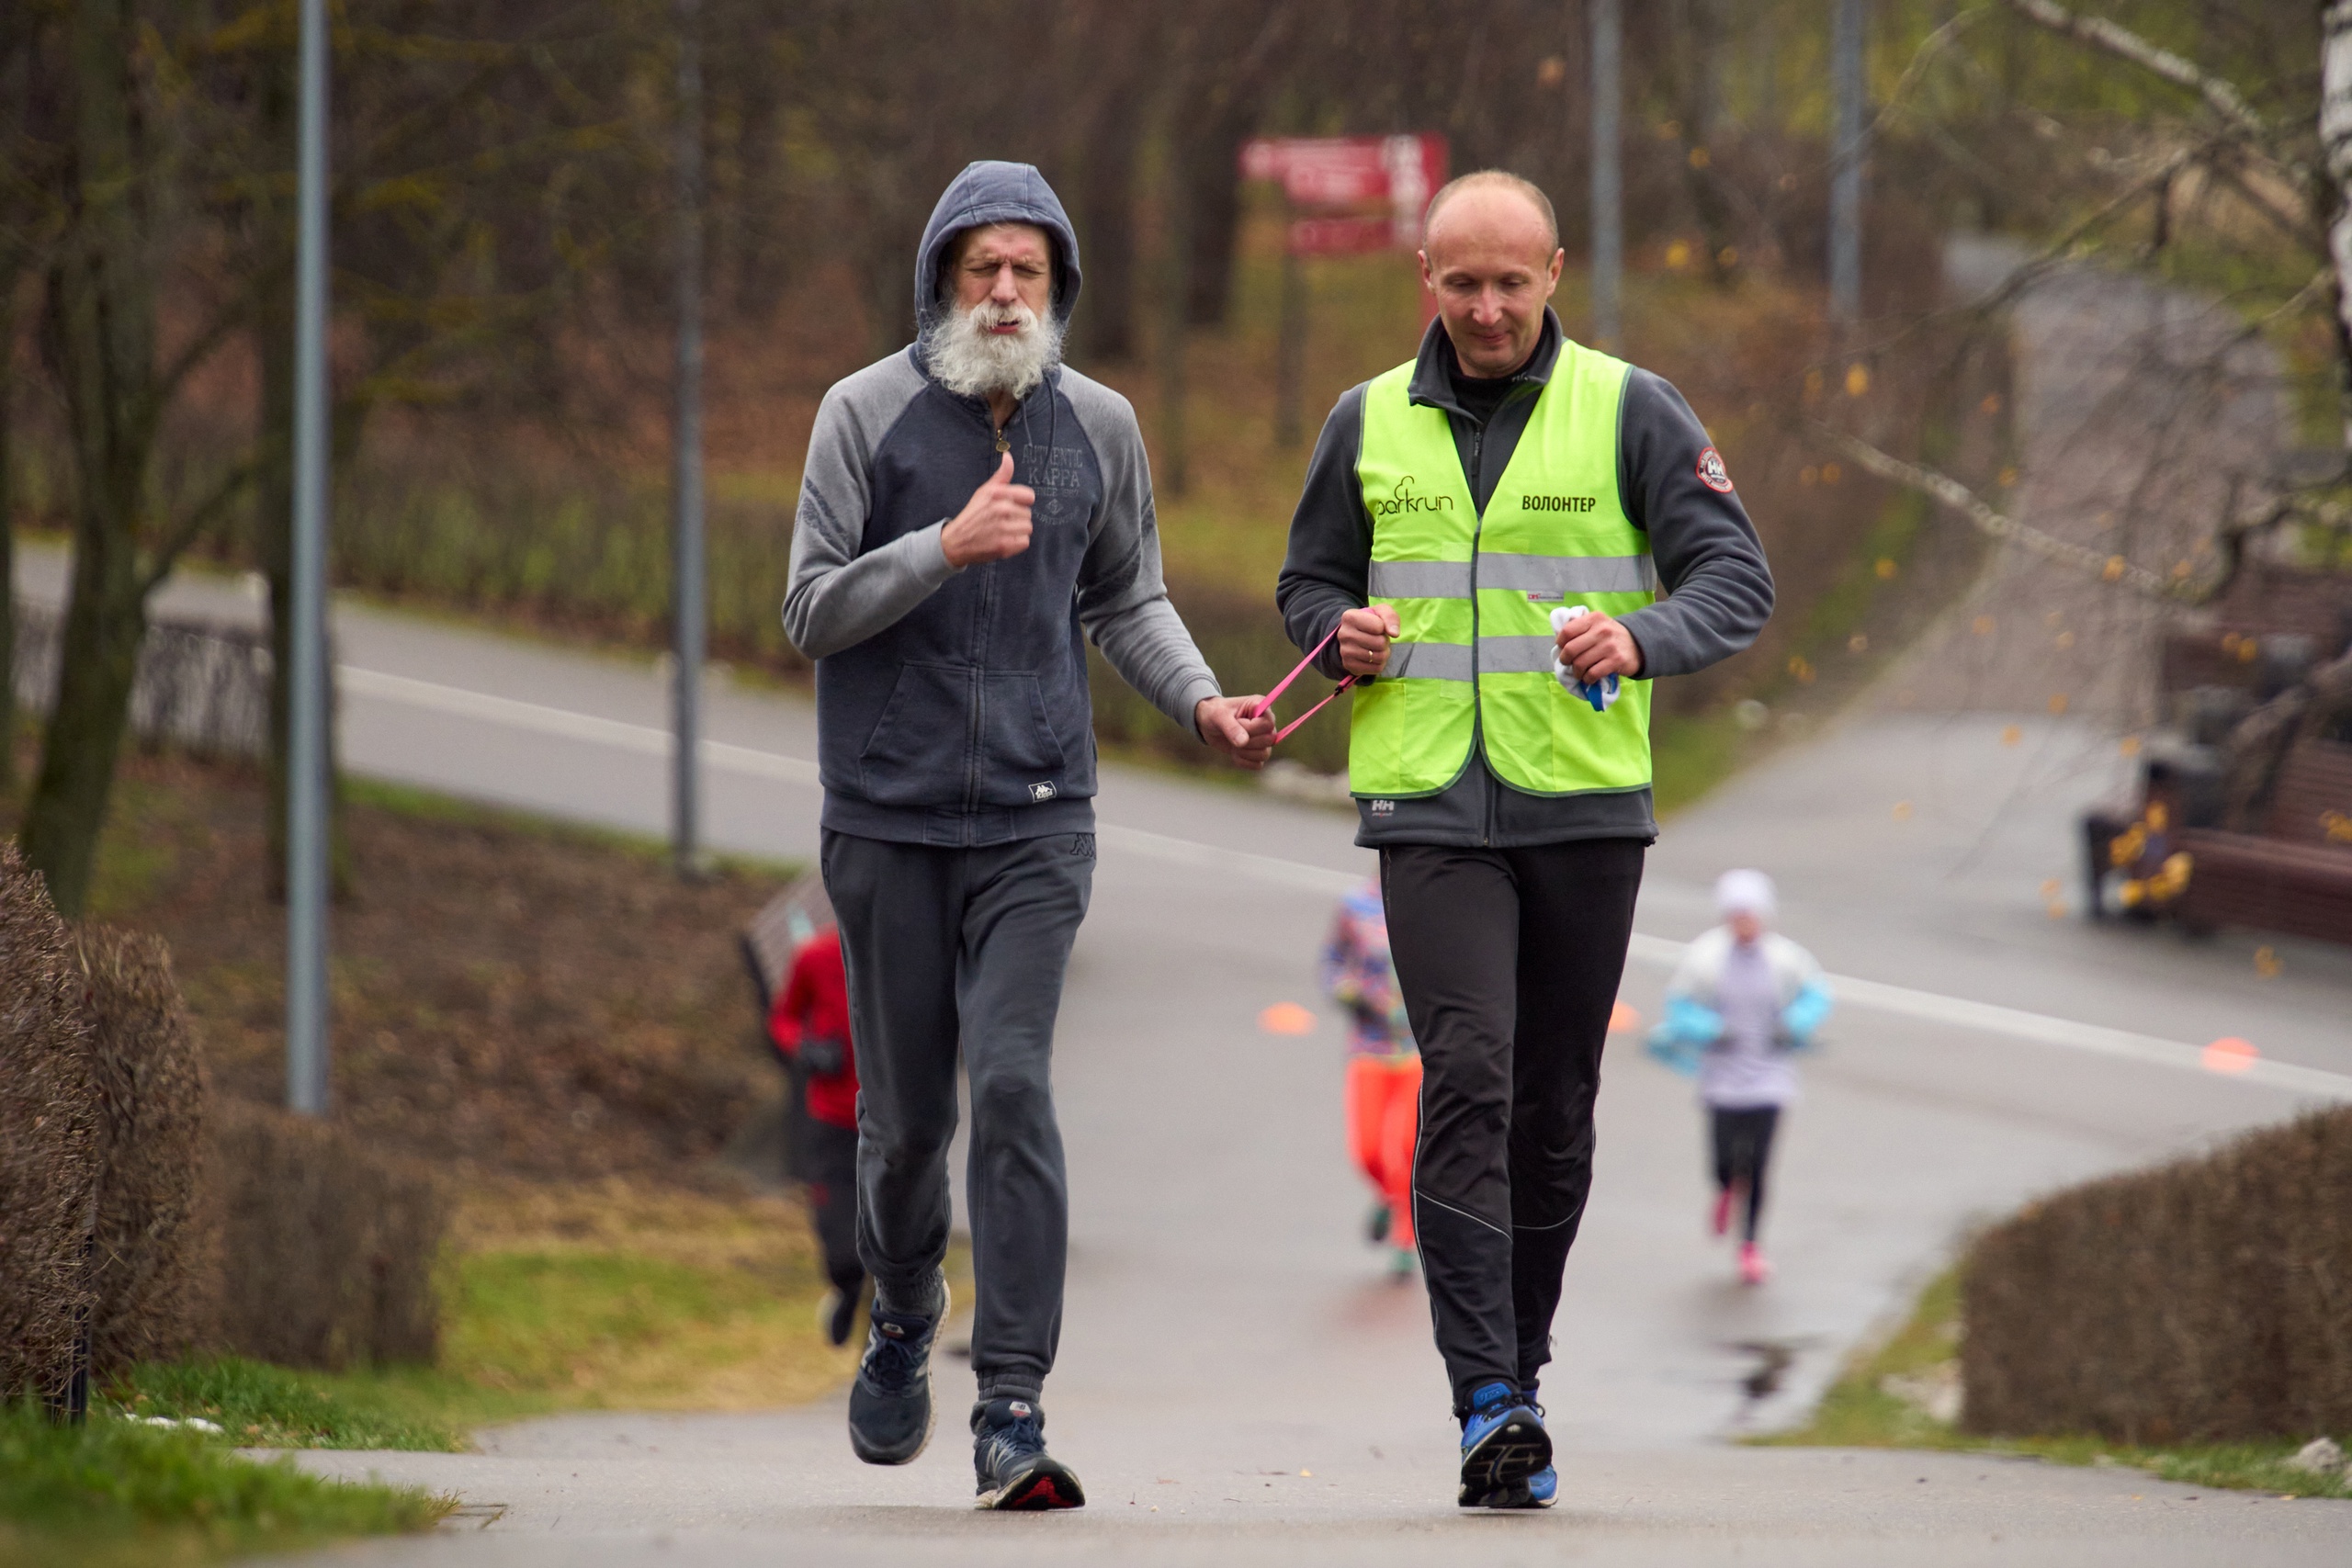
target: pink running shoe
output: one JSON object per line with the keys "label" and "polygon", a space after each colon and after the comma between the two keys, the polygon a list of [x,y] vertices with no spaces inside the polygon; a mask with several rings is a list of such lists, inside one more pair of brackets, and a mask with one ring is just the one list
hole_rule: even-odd
{"label": "pink running shoe", "polygon": [[1769,1279],[1771,1271],[1770,1265],[1754,1242],[1743,1242],[1739,1254],[1739,1273],[1743,1284],[1750,1286],[1761,1285]]}
{"label": "pink running shoe", "polygon": [[1721,1236],[1727,1233],[1734,1194],[1731,1188],[1726,1187],[1720,1191],[1713,1210],[1712,1231],[1714,1235]]}

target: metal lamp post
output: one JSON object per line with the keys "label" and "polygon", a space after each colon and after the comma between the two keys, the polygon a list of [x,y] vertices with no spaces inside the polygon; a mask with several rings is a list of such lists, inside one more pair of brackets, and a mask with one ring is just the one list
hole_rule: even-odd
{"label": "metal lamp post", "polygon": [[687,878],[700,874],[699,761],[700,699],[707,632],[702,433],[702,345],[701,81],[698,0],[677,0],[679,49],[674,160],[676,218],[676,288],[673,517],[673,853],[677,874]]}
{"label": "metal lamp post", "polygon": [[1590,206],[1591,246],[1590,280],[1592,341],[1596,346],[1615,349],[1622,335],[1623,220],[1621,168],[1622,21],[1620,0],[1589,0],[1591,58]]}
{"label": "metal lamp post", "polygon": [[297,1112],[323,1116],[329,1103],[327,682],[324,613],[328,469],[326,395],[328,40],[324,0],[301,0],[300,44],[299,188],[290,649],[292,660],[288,770],[287,896],[287,998],[288,1104]]}

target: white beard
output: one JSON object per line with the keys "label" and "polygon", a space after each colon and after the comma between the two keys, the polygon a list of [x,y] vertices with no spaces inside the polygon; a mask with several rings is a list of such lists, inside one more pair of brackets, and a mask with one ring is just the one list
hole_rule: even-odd
{"label": "white beard", "polygon": [[[1023,304],[1004,308],[985,300],[967,310],[945,310],[934,321],[922,341],[925,361],[939,384],[958,395],[983,398],[1001,391],[1021,400],[1038,385],[1046,371],[1058,362],[1062,338],[1061,326],[1050,319],[1042,321]],[[988,330],[1005,321],[1018,321],[1021,331],[1001,335]]]}

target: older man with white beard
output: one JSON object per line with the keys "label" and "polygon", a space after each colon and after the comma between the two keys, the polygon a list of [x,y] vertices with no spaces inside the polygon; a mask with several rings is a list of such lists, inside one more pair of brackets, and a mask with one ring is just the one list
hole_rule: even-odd
{"label": "older man with white beard", "polygon": [[1163,591],[1147,453],[1125,398],[1059,364],[1059,343],[1081,282],[1077,241],[1058,199],[1033,166],[981,161],[956,176],[931,215],[915,267],[918,343],[831,388],[816,418],[796,523],[784,626],[816,665],[822,785],[822,873],[841,926],[859,1069],[859,1254],[876,1283],[868,1343],[849,1402],[851,1446],[868,1463],[907,1463],[932,1430],[929,1352],[949,1306],[942,1267],[951,1225],[945,1154],[957,1120],[956,1066],[960,1043],[974,1108],[967,1188],[978,1298],[970,1357],[979,1385],[971,1418],[979,1506],[1031,1510],[1082,1506],[1079,1479],[1046,1451],[1039,1398],[1058,1342],[1067,1237],[1065,1165],[1048,1084],[1052,1034],[1067,960],[1091,889],[1095,766],[1083,638],[1172,720],[1243,767],[1263,766],[1273,735],[1254,697],[1224,697]]}

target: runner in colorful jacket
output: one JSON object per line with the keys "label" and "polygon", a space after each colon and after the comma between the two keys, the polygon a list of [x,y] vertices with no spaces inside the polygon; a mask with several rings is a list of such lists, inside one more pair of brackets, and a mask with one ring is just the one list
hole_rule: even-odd
{"label": "runner in colorful jacket", "polygon": [[1761,871],[1740,870],[1725,873],[1716,886],[1716,902],[1724,922],[1693,941],[1667,987],[1663,1019],[1645,1043],[1650,1053],[1679,1071],[1698,1077],[1699,1096],[1708,1113],[1715,1195],[1712,1225],[1716,1235],[1726,1233],[1736,1201],[1745,1199],[1738,1270],[1746,1284],[1761,1284],[1770,1274],[1758,1240],[1771,1144],[1781,1114],[1798,1097],[1794,1055],[1813,1046],[1834,1002],[1818,964],[1802,946],[1769,929],[1777,912],[1776,890]]}
{"label": "runner in colorful jacket", "polygon": [[1345,1090],[1348,1139],[1352,1157],[1377,1194],[1365,1231],[1373,1245],[1388,1245],[1390,1272],[1401,1278],[1410,1273],[1416,1262],[1411,1192],[1413,1156],[1418,1137],[1421,1065],[1391,961],[1385,904],[1375,878],[1343,896],[1320,960],[1324,990],[1350,1017],[1350,1055]]}

